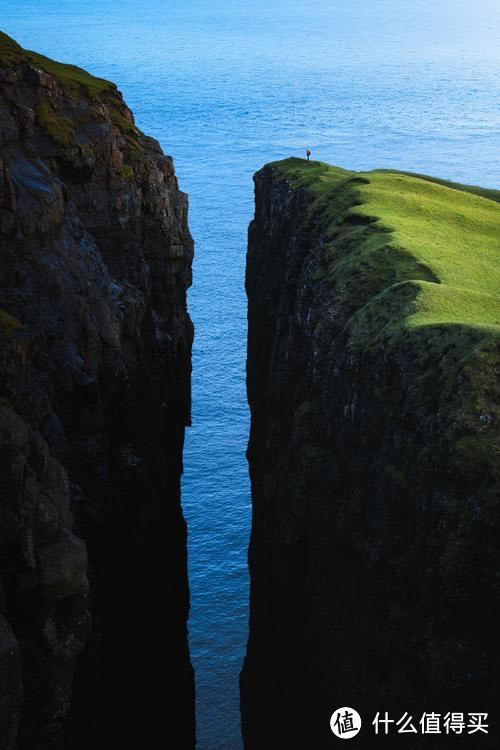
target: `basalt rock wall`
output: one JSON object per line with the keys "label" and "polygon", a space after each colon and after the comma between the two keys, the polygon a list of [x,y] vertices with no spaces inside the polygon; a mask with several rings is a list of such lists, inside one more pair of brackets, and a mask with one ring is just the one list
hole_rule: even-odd
{"label": "basalt rock wall", "polygon": [[186,289],[190,285],[193,245],[187,223],[187,197],[179,190],[171,158],[164,155],[158,143],[136,129],[133,116],[114,85],[20,48],[12,39],[0,35],[0,741],[2,750],[117,746],[126,738],[145,746],[166,729],[179,737],[178,747],[194,747],[193,679],[187,644],[188,587],[186,569],[186,532],[180,504],[184,427],[189,424],[192,326],[186,308]]}
{"label": "basalt rock wall", "polygon": [[[500,661],[496,631],[499,623],[499,550],[498,465],[492,457],[498,434],[498,334],[494,330],[443,324],[410,329],[394,326],[400,309],[411,308],[416,290],[405,281],[392,287],[392,259],[401,251],[387,243],[374,260],[369,247],[346,275],[345,268],[366,238],[373,244],[377,218],[359,216],[359,185],[371,179],[346,174],[332,193],[337,209],[299,182],[310,167],[296,159],[297,165],[278,164],[267,166],[255,176],[256,210],[249,232],[246,286],[249,302],[249,327],[247,385],[252,418],[248,455],[252,487],[253,517],[249,556],[251,579],[250,637],[241,682],[243,733],[247,750],[282,747],[313,750],[337,746],[329,725],[331,713],[342,706],[354,707],[363,717],[363,729],[351,742],[354,747],[452,748],[475,740],[481,748],[495,747],[498,739],[496,700]],[[424,711],[431,713],[490,711],[490,734],[460,734],[422,736],[419,721]],[[398,735],[394,723],[388,736],[376,737],[371,723],[377,712],[386,713],[394,720],[411,713],[417,732]],[[379,307],[382,322],[375,324],[369,305],[384,286],[390,290]],[[414,264],[410,272],[427,283],[434,283],[431,272]],[[403,308],[393,300],[407,294]]]}

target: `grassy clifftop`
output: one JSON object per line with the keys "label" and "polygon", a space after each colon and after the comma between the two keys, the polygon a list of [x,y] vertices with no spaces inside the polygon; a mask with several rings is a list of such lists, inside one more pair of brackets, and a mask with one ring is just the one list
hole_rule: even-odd
{"label": "grassy clifftop", "polygon": [[62,107],[54,100],[41,102],[36,109],[37,122],[58,145],[67,148],[75,147],[75,133],[81,124],[87,121],[80,110],[77,117],[70,109],[82,99],[89,101],[90,119],[102,119],[103,111],[114,126],[118,128],[132,150],[139,150],[138,138],[139,134],[130,111],[123,101],[121,94],[114,83],[92,75],[86,71],[74,65],[57,62],[38,53],[24,49],[12,38],[0,30],[0,68],[28,67],[46,74],[56,81],[60,93],[63,94],[70,106]]}
{"label": "grassy clifftop", "polygon": [[500,191],[452,183],[426,176],[386,170],[358,173],[325,164],[293,158],[269,165],[279,179],[284,179],[295,189],[301,190],[310,198],[304,228],[319,227],[322,240],[322,262],[315,279],[325,289],[334,320],[344,328],[346,349],[404,362],[416,373],[411,388],[418,389],[423,400],[439,393],[439,420],[453,455],[452,464],[470,474],[473,468],[487,479],[488,493],[497,491],[500,444],[500,203]]}
{"label": "grassy clifftop", "polygon": [[500,191],[461,185],[420,175],[384,170],[362,173],[348,171],[322,163],[292,158],[272,165],[297,187],[309,192],[314,199],[309,210],[320,215],[326,240],[325,254],[332,264],[331,270],[340,302],[354,302],[350,324],[352,336],[373,341],[395,328],[448,323],[478,326],[500,333]]}
{"label": "grassy clifftop", "polygon": [[[498,646],[500,491],[500,270],[500,193],[395,171],[353,172],[320,163],[291,159],[269,165],[255,175],[255,215],[249,229],[246,286],[249,301],[247,382],[252,421],[248,451],[252,489],[253,518],[249,556],[252,587],[249,645],[241,682],[244,736],[248,747],[330,748],[330,707],[352,701],[363,716],[373,715],[381,703],[396,713],[402,706],[451,705],[479,702],[494,712]],[[373,748],[373,736],[360,734],[359,747]],[[498,748],[498,733],[492,733],[484,747]],[[407,747],[422,747],[416,734]],[[434,748],[449,748],[445,737]]]}
{"label": "grassy clifftop", "polygon": [[38,53],[23,49],[17,42],[6,34],[0,31],[0,67],[6,67],[23,62],[36,67],[55,77],[59,82],[76,91],[83,86],[90,93],[97,96],[104,91],[116,91],[116,85],[106,80],[95,77],[77,66],[57,62]]}

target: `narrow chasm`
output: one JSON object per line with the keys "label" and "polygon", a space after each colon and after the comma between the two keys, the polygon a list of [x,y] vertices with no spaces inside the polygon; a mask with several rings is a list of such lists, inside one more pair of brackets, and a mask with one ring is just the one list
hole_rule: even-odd
{"label": "narrow chasm", "polygon": [[0,36],[0,727],[1,750],[53,750],[98,747],[109,738],[115,747],[126,740],[148,748],[167,730],[181,748],[194,748],[194,686],[187,641],[188,588],[186,558],[186,530],[180,503],[184,427],[189,424],[192,326],[186,307],[186,289],[190,285],[193,244],[187,224],[187,197],[179,190],[171,158],[164,155],[158,143],[137,130],[133,117],[114,84],[25,50],[4,34]]}

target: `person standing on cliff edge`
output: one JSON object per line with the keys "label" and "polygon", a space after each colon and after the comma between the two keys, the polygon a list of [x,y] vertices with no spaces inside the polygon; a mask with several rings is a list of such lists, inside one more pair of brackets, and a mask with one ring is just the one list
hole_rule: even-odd
{"label": "person standing on cliff edge", "polygon": [[307,148],[306,151],[306,156],[308,161],[310,160],[311,152],[309,148]]}

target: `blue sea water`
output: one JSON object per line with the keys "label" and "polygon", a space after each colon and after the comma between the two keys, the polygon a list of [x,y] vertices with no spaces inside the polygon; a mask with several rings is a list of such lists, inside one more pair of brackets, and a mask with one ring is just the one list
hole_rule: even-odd
{"label": "blue sea water", "polygon": [[246,305],[243,286],[247,227],[253,208],[252,174],[265,162],[311,149],[314,157],[359,170],[392,166],[493,187],[500,187],[500,108],[500,4],[495,0],[433,0],[427,3],[405,0],[258,0],[246,3],[234,0],[93,0],[0,0],[0,27],[26,47],[81,66],[118,84],[143,130],[159,139],[167,153],[173,154],[181,186],[190,196],[190,225],[196,244],[193,285],[188,302],[196,328],[193,367],[193,423],[186,440],[183,503],[189,529],[189,570],[191,590],[190,642],[197,683],[198,749],[203,750],[240,749],[238,677],[246,643],[248,588],[246,556],[250,522],[250,505],[245,452],[249,422],[245,396]]}

